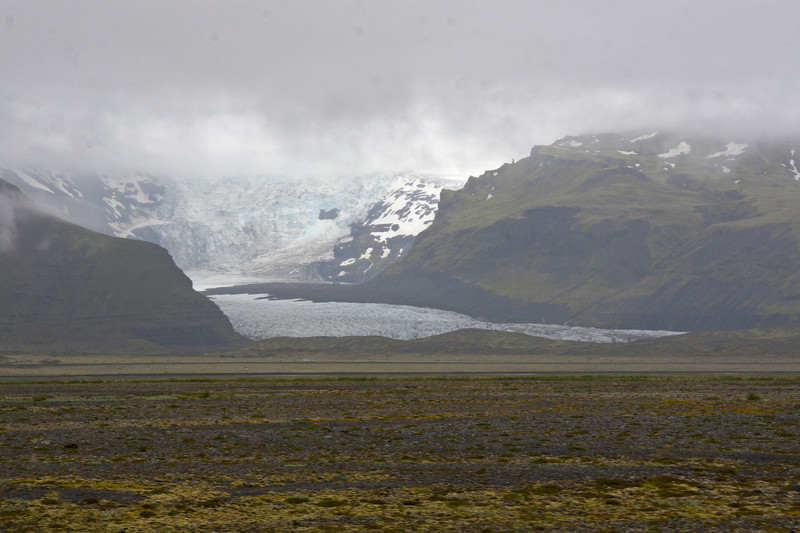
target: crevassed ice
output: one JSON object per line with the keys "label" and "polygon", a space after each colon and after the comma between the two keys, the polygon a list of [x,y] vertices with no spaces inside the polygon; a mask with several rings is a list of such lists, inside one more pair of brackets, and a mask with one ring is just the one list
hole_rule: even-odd
{"label": "crevassed ice", "polygon": [[321,336],[382,336],[402,340],[426,337],[466,328],[475,328],[514,332],[552,339],[605,343],[616,342],[627,342],[679,334],[681,332],[641,330],[609,330],[596,328],[542,324],[517,324],[484,322],[462,314],[434,309],[395,305],[327,302],[314,302],[299,300],[270,300],[262,296],[241,294],[237,295],[216,295],[211,298],[229,318],[237,332],[253,339],[263,339],[280,336],[298,337]]}

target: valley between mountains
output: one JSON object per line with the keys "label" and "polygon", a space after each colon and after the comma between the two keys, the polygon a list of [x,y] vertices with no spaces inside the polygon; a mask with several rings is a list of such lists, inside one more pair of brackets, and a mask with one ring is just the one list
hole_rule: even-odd
{"label": "valley between mountains", "polygon": [[657,133],[635,136],[609,134],[566,138],[551,145],[533,147],[530,156],[468,180],[461,190],[443,190],[434,222],[417,237],[411,250],[377,277],[360,286],[271,284],[242,287],[236,291],[327,301],[380,302],[446,309],[493,321],[565,323],[588,326],[689,331],[782,327],[796,323],[800,315],[800,220],[795,207],[800,203],[800,179],[791,142],[742,142],[694,139]]}
{"label": "valley between mountains", "polygon": [[[655,132],[574,136],[532,149],[530,155],[462,182],[410,173],[378,174],[296,187],[281,177],[178,180],[150,176],[110,177],[97,174],[5,169],[5,198],[25,197],[26,216],[20,217],[18,204],[4,211],[5,236],[2,340],[4,353],[60,350],[86,352],[202,350],[238,350],[247,342],[225,316],[214,339],[171,333],[187,315],[162,289],[143,299],[144,289],[176,285],[146,265],[143,239],[165,247],[174,260],[206,295],[247,294],[262,298],[401,305],[450,311],[488,323],[539,324],[690,333],[632,344],[648,353],[755,355],[756,346],[769,346],[769,354],[791,355],[800,313],[800,242],[800,176],[793,142],[777,139],[717,139]],[[507,341],[503,334],[477,331],[466,337],[446,335],[414,345],[362,339],[349,343],[353,353],[451,353],[444,340],[466,353],[503,354],[511,341],[513,353],[559,354],[584,348],[526,336]],[[262,340],[254,350],[272,354],[276,345],[293,353],[320,354],[336,345],[323,338],[315,340]],[[120,251],[100,260],[108,268],[91,267],[95,252],[106,247],[137,248],[119,264]],[[133,316],[141,322],[121,329],[91,326]],[[620,350],[620,345],[588,351]]]}

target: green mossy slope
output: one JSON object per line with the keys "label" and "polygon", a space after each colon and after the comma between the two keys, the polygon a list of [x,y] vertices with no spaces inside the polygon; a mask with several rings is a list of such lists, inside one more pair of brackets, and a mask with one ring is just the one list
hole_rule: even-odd
{"label": "green mossy slope", "polygon": [[[645,139],[609,134],[564,139],[550,146],[536,146],[528,157],[473,178],[459,191],[443,191],[435,223],[418,237],[410,253],[371,283],[377,292],[405,294],[408,301],[438,301],[441,307],[495,320],[540,321],[610,327],[686,330],[733,329],[792,324],[800,318],[800,215],[800,183],[792,166],[793,144],[784,141],[727,143],[719,140],[682,138],[661,134]],[[689,153],[677,153],[687,145]]]}

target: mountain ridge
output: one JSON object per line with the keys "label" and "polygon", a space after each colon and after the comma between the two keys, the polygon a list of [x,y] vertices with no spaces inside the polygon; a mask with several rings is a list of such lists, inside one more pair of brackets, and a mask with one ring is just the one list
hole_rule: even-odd
{"label": "mountain ridge", "polygon": [[192,289],[191,281],[177,268],[166,250],[151,243],[122,239],[96,233],[43,212],[14,186],[0,179],[0,198],[3,204],[0,231],[4,244],[0,250],[0,346],[5,351],[142,351],[224,348],[241,344],[245,340],[234,331],[229,321],[213,303]]}
{"label": "mountain ridge", "polygon": [[612,328],[687,331],[787,326],[799,323],[800,309],[800,220],[796,215],[800,191],[794,144],[790,140],[719,139],[654,132],[637,135],[606,134],[565,137],[548,146],[533,146],[531,155],[469,179],[460,190],[443,189],[434,222],[416,237],[412,250],[369,282],[358,286],[271,284],[239,288],[248,292],[259,291],[281,298],[401,304],[444,309],[495,322],[538,322]]}
{"label": "mountain ridge", "polygon": [[[492,305],[509,307],[503,319],[531,320],[547,310],[553,322],[571,321],[583,325],[677,330],[726,329],[781,325],[800,320],[800,279],[791,266],[799,263],[800,222],[792,209],[800,200],[800,187],[795,174],[793,143],[726,142],[656,133],[633,138],[612,134],[566,137],[551,145],[533,147],[530,156],[469,179],[461,191],[443,191],[435,222],[418,236],[412,251],[373,281],[385,291],[430,295],[432,288],[447,306],[461,299],[456,286],[467,286]],[[476,297],[459,309],[470,315],[480,314],[482,303]]]}

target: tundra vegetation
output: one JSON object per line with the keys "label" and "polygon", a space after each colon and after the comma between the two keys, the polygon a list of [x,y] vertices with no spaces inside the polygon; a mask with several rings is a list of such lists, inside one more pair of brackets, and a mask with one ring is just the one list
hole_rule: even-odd
{"label": "tundra vegetation", "polygon": [[15,531],[538,531],[793,531],[800,527],[800,377],[638,377],[341,378],[48,381],[0,381],[0,530]]}

